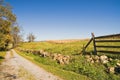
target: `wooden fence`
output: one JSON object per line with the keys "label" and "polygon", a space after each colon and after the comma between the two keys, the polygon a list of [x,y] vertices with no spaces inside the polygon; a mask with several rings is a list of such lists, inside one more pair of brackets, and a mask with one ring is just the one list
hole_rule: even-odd
{"label": "wooden fence", "polygon": [[[112,43],[116,43],[116,42],[120,43],[120,38],[120,34],[107,35],[103,36],[95,37],[96,36],[92,33],[91,32],[92,37],[86,45],[87,46],[85,46],[83,51],[87,50],[86,49],[93,40],[93,44],[94,50],[93,52],[96,56],[97,52],[108,53],[115,53],[119,54],[120,52],[120,50],[119,51],[115,51],[101,50],[96,50],[99,48],[119,48],[120,49],[120,44],[119,45],[111,46],[113,45],[109,46],[111,45],[104,46],[106,45],[98,45],[95,43],[109,43],[107,42]],[[114,39],[113,40],[113,38],[114,38]]]}

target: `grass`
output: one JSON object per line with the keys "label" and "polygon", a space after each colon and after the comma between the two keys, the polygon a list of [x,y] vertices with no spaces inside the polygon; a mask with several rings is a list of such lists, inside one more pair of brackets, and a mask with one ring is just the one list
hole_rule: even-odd
{"label": "grass", "polygon": [[[25,49],[42,50],[41,49],[51,53],[58,53],[66,55],[73,55],[80,54],[80,53],[85,45],[88,41],[89,40],[80,40],[82,41],[78,41],[70,43],[58,44],[60,43],[56,44],[58,43],[43,42],[37,42],[25,43],[21,44],[20,48],[21,47]],[[88,51],[91,51],[92,47],[90,47],[86,50]]]}
{"label": "grass", "polygon": [[[78,56],[80,57],[76,56],[74,57],[70,64],[66,65],[60,65],[54,61],[48,58],[45,58],[41,57],[31,54],[20,52],[18,52],[20,55],[26,58],[36,64],[43,68],[49,72],[53,73],[54,75],[58,75],[60,77],[64,80],[80,80],[78,79],[83,80],[99,80],[97,79],[102,80],[118,80],[120,79],[120,75],[113,74],[109,74],[105,71],[106,69],[106,67],[100,63],[93,64],[89,63],[85,60],[84,56]],[[107,63],[106,65],[108,65]]]}
{"label": "grass", "polygon": [[[32,62],[43,68],[49,72],[53,73],[53,74],[58,76],[64,80],[80,80],[78,79],[83,80],[89,80],[91,79],[86,76],[79,74],[76,73],[72,71],[68,71],[61,68],[65,65],[60,65],[54,61],[49,59],[43,58],[41,57],[40,59],[39,57],[31,54],[27,54],[20,52],[17,51],[20,55],[26,58]],[[39,58],[39,60],[37,59]]]}
{"label": "grass", "polygon": [[[84,47],[86,43],[87,45],[88,40],[80,40],[82,41],[78,41],[69,43],[62,43],[62,44],[46,42],[39,42],[25,43],[21,44],[20,48],[27,49],[37,50],[41,50],[41,49],[51,53],[59,53],[64,55],[68,55],[72,57],[72,59],[68,65],[60,65],[55,61],[54,61],[50,58],[45,58],[31,54],[23,53],[25,52],[20,52],[22,56],[23,56],[36,63],[44,68],[49,71],[59,76],[65,80],[89,80],[87,79],[98,80],[120,80],[120,75],[118,74],[108,74],[106,71],[106,66],[100,63],[96,63],[92,64],[86,61],[86,60],[83,55],[79,55],[82,50],[83,50],[83,45]],[[120,59],[120,55],[114,54],[104,54],[111,58],[118,59]],[[86,50],[88,52],[91,54],[93,50],[93,45],[92,42]],[[111,45],[111,43],[97,43],[97,45]],[[115,49],[111,48],[113,49],[104,49],[107,50],[120,51],[120,49]],[[112,43],[113,47],[115,45],[120,45],[120,43]],[[81,75],[88,76],[81,79]],[[112,64],[116,62],[105,64],[108,65],[114,65]],[[102,55],[105,53],[98,53],[98,55]],[[72,76],[69,76],[70,75]]]}
{"label": "grass", "polygon": [[6,54],[6,52],[4,51],[0,51],[0,64],[2,62]]}
{"label": "grass", "polygon": [[[100,42],[98,43],[96,43],[96,45],[101,46],[120,46],[120,42],[101,42],[103,43]],[[107,55],[107,56],[112,58],[114,59],[118,58],[116,59],[120,59],[120,54],[116,54],[108,53],[101,53],[103,54],[100,53],[97,54],[100,55],[104,54]],[[101,50],[110,51],[115,51],[120,52],[120,48],[97,48],[97,50]],[[107,39],[103,39],[105,40],[109,40],[109,38]],[[118,37],[117,40],[120,40]],[[113,38],[112,40],[114,40]]]}

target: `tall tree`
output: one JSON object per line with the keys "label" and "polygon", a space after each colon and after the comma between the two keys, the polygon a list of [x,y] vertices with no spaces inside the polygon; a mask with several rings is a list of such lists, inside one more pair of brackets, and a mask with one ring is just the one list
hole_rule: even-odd
{"label": "tall tree", "polygon": [[4,50],[7,49],[8,46],[10,42],[12,42],[11,28],[12,25],[13,27],[13,25],[16,21],[16,16],[13,14],[11,9],[9,8],[8,7],[6,3],[4,3],[4,0],[0,0],[0,50]]}
{"label": "tall tree", "polygon": [[20,27],[18,26],[13,26],[12,28],[12,32],[11,30],[13,41],[12,40],[13,46],[13,48],[18,46],[18,45],[22,39],[21,35],[20,34]]}
{"label": "tall tree", "polygon": [[33,42],[35,39],[35,35],[34,37],[33,33],[29,33],[27,37],[28,41],[29,42]]}

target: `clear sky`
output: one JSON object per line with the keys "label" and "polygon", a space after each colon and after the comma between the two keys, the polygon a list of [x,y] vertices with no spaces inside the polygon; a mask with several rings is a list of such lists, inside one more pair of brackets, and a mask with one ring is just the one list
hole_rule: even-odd
{"label": "clear sky", "polygon": [[120,0],[6,0],[4,1],[8,2],[12,5],[14,14],[16,14],[17,18],[17,23],[18,21],[19,25],[23,27],[24,31],[24,36],[25,38],[27,34],[31,32],[35,35],[37,39],[35,40],[45,40],[64,39],[73,39],[90,38],[91,36],[91,32],[94,32],[96,36],[110,34],[120,33]]}

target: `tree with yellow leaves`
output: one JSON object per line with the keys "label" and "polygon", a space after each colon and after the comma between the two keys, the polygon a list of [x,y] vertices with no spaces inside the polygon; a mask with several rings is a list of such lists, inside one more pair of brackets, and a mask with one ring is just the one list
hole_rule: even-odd
{"label": "tree with yellow leaves", "polygon": [[12,42],[13,38],[11,34],[11,28],[16,21],[16,17],[12,12],[12,11],[4,2],[4,0],[0,0],[0,50],[6,50],[9,44]]}

